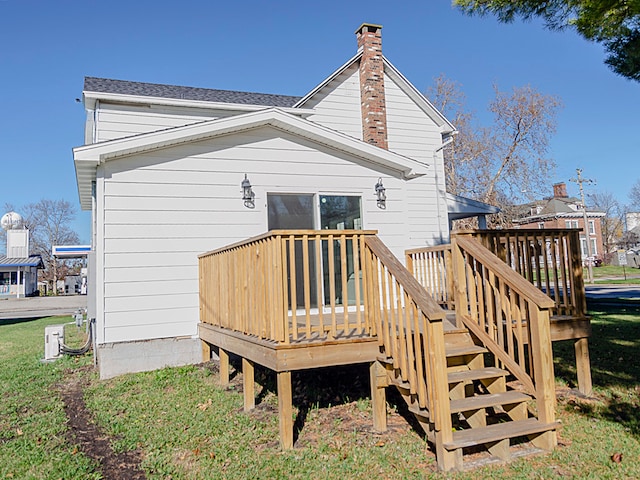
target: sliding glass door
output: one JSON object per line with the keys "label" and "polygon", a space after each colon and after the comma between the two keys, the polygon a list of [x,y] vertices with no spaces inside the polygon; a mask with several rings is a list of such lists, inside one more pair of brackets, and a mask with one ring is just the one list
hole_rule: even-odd
{"label": "sliding glass door", "polygon": [[[304,229],[341,230],[362,228],[361,201],[360,196],[324,195],[316,196],[312,194],[267,194],[268,210],[268,230],[295,230]],[[354,304],[355,295],[354,260],[352,240],[345,240],[346,244],[342,247],[340,238],[335,238],[331,249],[326,240],[322,242],[322,265],[316,265],[315,243],[309,243],[309,273],[308,284],[311,292],[316,292],[317,268],[321,268],[323,283],[322,288],[325,306],[331,304],[331,296],[334,296],[335,305],[343,305],[345,294],[348,299],[348,304]],[[296,288],[295,302],[298,307],[304,306],[304,266],[302,242],[297,240],[294,247]],[[316,296],[311,294],[311,308],[318,308]],[[346,249],[346,265],[341,260],[341,252]],[[333,270],[333,288],[330,288],[330,270]],[[331,254],[334,266],[329,268]],[[347,290],[345,293],[343,280],[346,279]],[[289,267],[289,282],[292,271]],[[291,297],[288,303],[291,307]]]}

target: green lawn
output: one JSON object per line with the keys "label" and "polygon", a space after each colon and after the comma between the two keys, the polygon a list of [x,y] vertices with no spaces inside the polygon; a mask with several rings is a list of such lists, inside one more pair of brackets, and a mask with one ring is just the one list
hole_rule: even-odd
{"label": "green lawn", "polygon": [[[602,266],[597,268],[593,268],[594,279],[594,283],[599,284],[622,284],[635,285],[640,284],[640,269],[620,266]],[[585,270],[585,281],[587,274]]]}
{"label": "green lawn", "polygon": [[[572,342],[564,342],[553,345],[559,398],[557,413],[563,424],[559,434],[561,446],[551,454],[518,460],[506,466],[488,467],[470,472],[443,476],[434,472],[434,458],[421,437],[395,411],[396,398],[390,393],[390,432],[383,435],[372,434],[367,368],[329,369],[294,376],[294,402],[302,419],[296,449],[283,452],[278,447],[277,401],[272,373],[258,369],[258,407],[250,414],[243,413],[240,374],[235,377],[230,388],[219,388],[214,364],[160,370],[100,381],[83,367],[91,364],[91,356],[76,359],[66,358],[52,364],[41,364],[44,325],[62,322],[59,318],[0,324],[0,478],[68,479],[101,478],[96,467],[66,437],[65,416],[58,389],[66,377],[89,375],[85,400],[98,425],[112,437],[115,451],[136,450],[142,451],[142,467],[150,479],[235,479],[258,478],[368,479],[445,478],[461,479],[640,478],[640,384],[640,309],[634,306],[593,311],[593,337],[590,345],[595,393],[593,399],[582,399],[571,390],[575,378]],[[622,453],[622,462],[613,462],[610,456]]]}
{"label": "green lawn", "polygon": [[0,478],[31,479],[82,479],[101,478],[95,472],[95,467],[88,459],[78,452],[76,447],[66,439],[66,418],[58,387],[67,375],[73,375],[72,371],[91,362],[91,357],[75,358],[64,358],[54,363],[41,363],[44,353],[44,326],[72,321],[71,316],[25,321],[0,320]]}

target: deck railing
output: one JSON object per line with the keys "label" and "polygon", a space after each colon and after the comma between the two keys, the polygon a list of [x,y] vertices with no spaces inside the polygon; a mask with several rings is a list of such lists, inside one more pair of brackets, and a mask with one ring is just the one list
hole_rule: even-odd
{"label": "deck railing", "polygon": [[274,231],[199,256],[201,321],[235,331],[284,344],[303,341],[325,341],[360,334],[377,338],[383,360],[392,363],[402,380],[408,384],[410,392],[416,396],[421,407],[427,409],[437,435],[443,441],[451,440],[451,417],[449,408],[443,321],[446,314],[401,263],[372,231]]}
{"label": "deck railing", "polygon": [[498,361],[520,380],[527,391],[536,397],[540,420],[550,424],[554,419],[555,394],[549,317],[555,302],[519,275],[514,275],[513,270],[495,255],[482,246],[479,240],[468,236],[453,237],[452,248],[453,271],[457,281],[455,295],[457,321],[470,329],[495,356]]}
{"label": "deck railing", "polygon": [[411,394],[416,396],[421,408],[427,408],[437,435],[442,435],[443,441],[448,441],[451,429],[443,322],[445,318],[445,312],[427,293],[410,273],[377,237],[367,237],[365,241],[364,262],[367,281],[365,300],[367,316],[371,322],[375,324],[381,349],[399,374],[403,382],[407,383]]}
{"label": "deck railing", "polygon": [[[478,238],[484,246],[501,259],[514,270],[554,300],[553,315],[565,315],[579,317],[586,315],[586,306],[578,230],[572,229],[511,229],[509,230],[481,230],[455,233],[452,237],[467,236]],[[407,250],[406,255],[407,267],[434,298],[444,307],[453,309],[453,275],[451,275],[451,245]]]}
{"label": "deck railing", "polygon": [[476,231],[471,234],[480,240],[482,244],[538,288],[555,301],[554,315],[584,316],[586,312],[586,303],[581,256],[579,229],[510,229],[508,230],[488,230]]}
{"label": "deck railing", "polygon": [[372,327],[365,319],[362,286],[365,280],[359,257],[365,236],[375,235],[376,231],[342,230],[298,230],[292,231],[274,230],[260,236],[216,250],[199,255],[201,321],[261,338],[286,344],[299,341],[332,338],[371,331]]}
{"label": "deck railing", "polygon": [[450,310],[454,309],[453,287],[454,283],[451,267],[451,245],[442,245],[438,246],[413,249],[405,251],[405,257],[407,268],[438,304]]}

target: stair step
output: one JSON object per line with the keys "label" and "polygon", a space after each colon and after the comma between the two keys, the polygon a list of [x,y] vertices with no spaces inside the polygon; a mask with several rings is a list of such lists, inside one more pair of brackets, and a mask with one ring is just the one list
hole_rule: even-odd
{"label": "stair step", "polygon": [[453,441],[444,443],[444,448],[448,450],[452,450],[484,444],[505,439],[545,432],[555,429],[559,426],[559,422],[545,424],[534,418],[524,420],[508,422],[453,432]]}
{"label": "stair step", "polygon": [[488,351],[486,348],[472,344],[468,345],[464,345],[453,347],[448,347],[446,350],[446,358],[468,355],[474,355],[486,353]]}
{"label": "stair step", "polygon": [[474,410],[501,405],[506,405],[524,402],[530,400],[531,397],[522,393],[514,391],[508,391],[508,392],[480,395],[465,398],[461,399],[451,400],[451,413],[456,413]]}
{"label": "stair step", "polygon": [[510,373],[505,370],[494,367],[486,367],[486,368],[466,370],[448,373],[448,381],[450,384],[468,381],[496,378],[506,376]]}

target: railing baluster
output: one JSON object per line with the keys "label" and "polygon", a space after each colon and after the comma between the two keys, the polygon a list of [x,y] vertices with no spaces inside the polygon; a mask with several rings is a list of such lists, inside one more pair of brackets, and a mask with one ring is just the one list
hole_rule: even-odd
{"label": "railing baluster", "polygon": [[328,252],[329,274],[329,285],[331,312],[331,327],[330,334],[332,338],[335,338],[337,334],[336,313],[336,302],[335,273],[334,250],[334,240],[333,235],[329,235],[327,242],[328,242]]}
{"label": "railing baluster", "polygon": [[316,233],[315,240],[315,258],[316,280],[316,286],[317,296],[316,294],[318,308],[319,334],[321,338],[324,334],[325,330],[324,323],[324,300],[322,294],[322,289],[323,285],[322,278],[322,240],[320,235]]}
{"label": "railing baluster", "polygon": [[353,255],[354,269],[354,281],[356,313],[356,333],[361,334],[363,330],[361,307],[361,270],[359,250],[360,243],[359,241],[360,235],[354,236],[351,242]]}
{"label": "railing baluster", "polygon": [[407,333],[405,329],[404,318],[402,304],[402,299],[400,286],[398,281],[394,277],[391,279],[393,287],[393,292],[396,302],[396,313],[395,318],[397,319],[398,339],[400,350],[401,368],[403,381],[407,381],[409,377],[408,374],[408,366],[407,362],[408,358],[406,340]]}
{"label": "railing baluster", "polygon": [[340,259],[341,277],[342,299],[341,297],[343,308],[343,325],[342,329],[346,334],[349,330],[349,322],[348,307],[349,303],[348,292],[348,283],[347,252],[346,237],[344,234],[340,236]]}
{"label": "railing baluster", "polygon": [[303,273],[303,282],[305,310],[305,334],[308,340],[311,336],[311,323],[310,278],[309,253],[309,246],[308,244],[309,238],[306,234],[302,236]]}
{"label": "railing baluster", "polygon": [[298,339],[297,312],[297,279],[296,274],[295,241],[295,236],[290,234],[288,243],[289,247],[289,285],[291,309],[292,314],[291,317],[291,334],[294,341]]}

